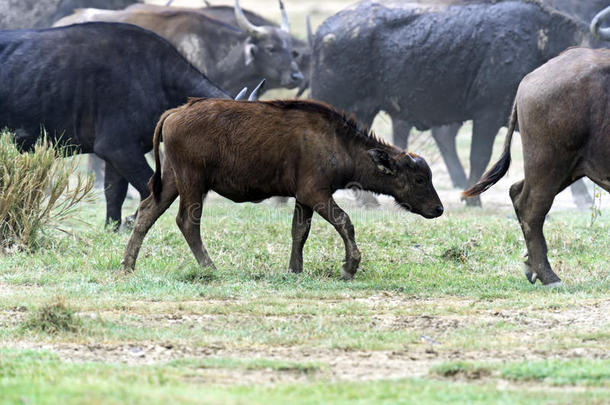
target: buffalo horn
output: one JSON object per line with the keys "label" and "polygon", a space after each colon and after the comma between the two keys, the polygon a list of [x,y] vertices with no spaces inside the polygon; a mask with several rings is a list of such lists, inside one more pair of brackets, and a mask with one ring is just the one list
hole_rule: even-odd
{"label": "buffalo horn", "polygon": [[596,37],[602,40],[610,41],[610,28],[600,28],[602,20],[610,15],[610,6],[604,9],[597,14],[593,19],[590,26],[591,33]]}
{"label": "buffalo horn", "polygon": [[234,11],[237,23],[240,28],[244,31],[253,36],[259,36],[265,33],[265,28],[257,26],[253,24],[248,20],[240,6],[239,0],[235,0],[235,4]]}
{"label": "buffalo horn", "polygon": [[265,84],[266,79],[262,79],[258,85],[256,87],[251,93],[249,97],[248,96],[248,101],[257,101],[259,96],[258,94]]}
{"label": "buffalo horn", "polygon": [[402,159],[404,159],[409,167],[415,167],[416,164],[415,160],[409,153],[405,152],[406,153],[403,153]]}
{"label": "buffalo horn", "polygon": [[174,0],[168,0],[165,5],[167,7],[171,6],[171,4],[172,4]]}
{"label": "buffalo horn", "polygon": [[238,101],[243,99],[245,96],[249,88],[245,87],[235,96],[234,100]]}
{"label": "buffalo horn", "polygon": [[281,25],[281,29],[286,32],[290,32],[290,28],[288,19],[286,11],[282,0],[279,0],[279,5],[282,17]]}

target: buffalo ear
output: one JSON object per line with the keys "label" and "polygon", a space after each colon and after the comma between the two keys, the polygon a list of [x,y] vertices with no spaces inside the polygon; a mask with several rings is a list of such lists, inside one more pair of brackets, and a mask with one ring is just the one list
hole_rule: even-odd
{"label": "buffalo ear", "polygon": [[251,64],[258,49],[257,45],[256,45],[249,40],[247,40],[244,47],[245,59],[245,65],[247,66]]}
{"label": "buffalo ear", "polygon": [[388,175],[394,175],[396,171],[396,166],[394,161],[389,155],[386,151],[379,149],[371,149],[367,151],[367,152],[370,157],[375,164],[378,170],[382,173]]}

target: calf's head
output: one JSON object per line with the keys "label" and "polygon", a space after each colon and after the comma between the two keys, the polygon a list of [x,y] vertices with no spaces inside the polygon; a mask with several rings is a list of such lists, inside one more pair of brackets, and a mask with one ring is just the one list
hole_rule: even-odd
{"label": "calf's head", "polygon": [[409,211],[413,212],[428,218],[436,218],[443,214],[444,208],[433,185],[431,171],[425,160],[420,156],[403,151],[399,153],[393,153],[383,149],[370,149],[368,154],[375,166],[374,187],[380,192],[393,196],[398,204]]}
{"label": "calf's head", "polygon": [[239,4],[239,0],[236,0],[234,9],[237,22],[239,26],[248,36],[245,42],[244,50],[245,54],[245,64],[254,66],[260,76],[267,79],[269,87],[280,87],[293,88],[299,86],[305,79],[293,57],[292,40],[289,30],[288,20],[281,0],[280,1],[280,8],[282,12],[282,23],[280,27],[268,26],[256,26],[248,20]]}

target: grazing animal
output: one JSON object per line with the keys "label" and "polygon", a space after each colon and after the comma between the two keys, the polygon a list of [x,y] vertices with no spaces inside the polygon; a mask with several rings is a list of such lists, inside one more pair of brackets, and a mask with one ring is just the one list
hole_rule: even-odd
{"label": "grazing animal", "polygon": [[178,8],[148,5],[136,5],[123,10],[82,9],[56,22],[55,27],[91,21],[130,23],[154,32],[171,42],[194,66],[228,92],[235,93],[245,86],[252,88],[264,77],[267,89],[280,88],[294,88],[300,85],[304,78],[292,56],[292,38],[289,32],[287,16],[284,11],[282,27],[255,25],[248,20],[236,0],[234,11],[236,26],[207,16],[204,12],[194,9]]}
{"label": "grazing animal", "polygon": [[25,150],[32,148],[44,128],[52,140],[74,146],[78,153],[94,153],[106,161],[105,175],[106,221],[121,224],[121,208],[130,182],[144,199],[150,194],[146,184],[153,173],[144,156],[152,147],[153,129],[158,118],[165,110],[183,104],[190,96],[230,98],[229,94],[213,83],[195,68],[167,41],[151,32],[132,25],[111,23],[87,23],[67,27],[37,30],[0,31],[0,128],[6,127],[14,131],[16,142]]}
{"label": "grazing animal", "polygon": [[508,133],[503,152],[498,162],[472,187],[462,193],[467,197],[475,196],[485,191],[505,175],[510,164],[510,146],[515,127],[518,123],[523,146],[525,179],[512,185],[510,189],[510,195],[525,238],[528,254],[525,264],[527,279],[532,283],[539,279],[545,285],[561,282],[559,278],[553,271],[547,258],[547,247],[543,232],[543,223],[556,195],[577,179],[585,176],[610,193],[610,104],[608,100],[610,93],[610,50],[598,49],[573,48],[561,54],[527,75],[519,85],[509,124]]}
{"label": "grazing animal", "polygon": [[138,0],[4,0],[0,2],[0,29],[46,28],[51,26],[54,22],[63,17],[72,13],[75,9],[80,8],[91,7],[109,9],[121,9],[138,2]]}
{"label": "grazing animal", "polygon": [[[373,1],[367,0],[329,17],[315,33],[311,82],[311,96],[355,114],[365,125],[369,125],[380,110],[388,112],[394,123],[414,125],[421,130],[473,119],[473,133],[470,157],[470,174],[466,184],[471,186],[480,178],[490,160],[494,138],[509,112],[519,82],[526,74],[567,48],[588,41],[589,37],[587,25],[532,0],[506,0],[469,2],[456,5],[447,0],[420,4],[393,0]],[[455,148],[454,135],[444,133],[448,150],[442,152],[448,166],[461,167]],[[405,146],[408,130],[395,127],[394,139],[397,144]]]}
{"label": "grazing animal", "polygon": [[[428,218],[434,218],[443,214],[443,206],[433,186],[431,171],[423,158],[382,142],[348,118],[326,105],[314,102],[294,100],[258,102],[253,103],[206,99],[194,99],[185,105],[166,112],[158,122],[154,135],[155,173],[150,182],[152,195],[140,204],[137,218],[123,257],[124,268],[128,271],[134,270],[136,259],[146,233],[158,218],[180,194],[180,202],[177,223],[200,266],[215,267],[202,243],[199,227],[203,198],[212,190],[236,202],[257,201],[274,196],[292,196],[296,198],[292,229],[292,248],[289,267],[293,272],[301,272],[303,267],[302,250],[308,235],[314,210],[333,225],[345,243],[346,255],[341,274],[346,281],[353,278],[361,258],[354,236],[354,229],[348,216],[337,204],[332,196],[334,191],[357,184],[364,189],[393,196],[401,207]],[[166,152],[162,170],[159,158],[159,141],[163,137]]]}

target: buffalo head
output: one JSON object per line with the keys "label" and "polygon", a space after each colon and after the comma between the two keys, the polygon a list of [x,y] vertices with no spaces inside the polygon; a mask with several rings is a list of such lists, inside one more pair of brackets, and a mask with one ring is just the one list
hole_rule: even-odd
{"label": "buffalo head", "polygon": [[432,173],[427,163],[422,157],[404,151],[394,154],[382,149],[372,149],[367,152],[376,167],[377,173],[376,188],[386,194],[393,196],[398,204],[403,208],[427,218],[434,218],[442,215],[444,209],[432,182]]}
{"label": "buffalo head", "polygon": [[255,65],[258,69],[260,75],[272,83],[276,82],[282,87],[293,88],[299,86],[304,78],[293,57],[292,41],[288,21],[283,2],[279,1],[282,18],[281,27],[265,26],[256,26],[248,20],[240,6],[239,0],[236,0],[234,10],[238,26],[248,35],[244,45],[245,65]]}

